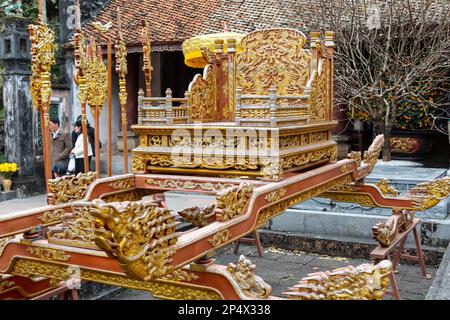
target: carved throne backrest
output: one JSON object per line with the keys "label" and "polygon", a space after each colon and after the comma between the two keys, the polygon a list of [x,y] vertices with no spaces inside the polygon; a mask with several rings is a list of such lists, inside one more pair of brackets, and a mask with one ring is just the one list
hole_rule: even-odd
{"label": "carved throne backrest", "polygon": [[190,117],[191,121],[200,121],[209,122],[214,120],[217,106],[216,87],[216,79],[213,65],[207,65],[204,69],[203,75],[197,73],[188,87],[188,100]]}
{"label": "carved throne backrest", "polygon": [[302,95],[310,77],[310,65],[312,57],[310,50],[304,48],[307,41],[306,37],[302,32],[292,29],[268,29],[255,31],[248,34],[241,40],[241,44],[243,51],[236,56],[237,74],[237,87],[242,88],[242,95],[268,95],[270,87],[277,87],[277,93],[281,95]]}

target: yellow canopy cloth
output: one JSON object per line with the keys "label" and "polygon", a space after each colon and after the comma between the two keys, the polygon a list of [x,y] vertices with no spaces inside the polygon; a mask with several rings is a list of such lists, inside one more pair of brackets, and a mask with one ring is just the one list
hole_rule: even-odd
{"label": "yellow canopy cloth", "polygon": [[237,52],[241,52],[240,41],[246,35],[242,34],[233,32],[224,32],[220,33],[201,35],[197,36],[184,41],[182,45],[182,49],[185,59],[185,64],[190,67],[195,68],[203,68],[206,66],[207,62],[203,56],[201,49],[203,47],[210,49],[213,53],[215,50],[215,46],[214,41],[220,39],[224,39],[224,51],[227,52],[227,46],[226,39],[236,39]]}

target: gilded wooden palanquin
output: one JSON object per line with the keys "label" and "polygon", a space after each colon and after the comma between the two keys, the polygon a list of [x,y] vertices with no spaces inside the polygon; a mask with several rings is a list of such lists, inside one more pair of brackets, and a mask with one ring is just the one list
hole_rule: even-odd
{"label": "gilded wooden palanquin", "polygon": [[[352,153],[345,159],[336,161],[336,144],[331,138],[331,130],[337,123],[332,120],[333,74],[333,32],[327,32],[323,42],[319,33],[311,33],[309,49],[305,48],[307,40],[301,32],[290,29],[270,29],[252,32],[241,39],[242,52],[236,53],[234,39],[228,39],[226,54],[223,41],[217,40],[215,52],[204,50],[206,64],[203,75],[195,76],[184,98],[173,98],[169,89],[164,98],[146,97],[142,91],[139,95],[139,123],[131,128],[140,135],[140,146],[133,150],[133,174],[97,179],[94,173],[63,177],[49,182],[48,206],[0,216],[0,274],[22,277],[41,276],[54,283],[69,279],[75,268],[78,279],[150,291],[154,296],[170,299],[279,299],[270,295],[271,287],[255,273],[255,267],[246,257],[240,257],[237,263],[224,266],[216,264],[212,258],[215,251],[266,225],[270,220],[296,204],[317,196],[394,209],[393,221],[379,226],[379,241],[389,242],[401,226],[406,225],[413,215],[398,213],[428,209],[450,194],[449,179],[443,179],[419,186],[400,198],[384,181],[377,185],[366,185],[363,180],[374,168],[384,143],[384,136],[377,136],[372,145],[364,154]],[[284,294],[287,298],[308,299],[381,299],[387,287],[392,266],[388,260],[375,265],[368,264],[309,275]],[[166,191],[172,191],[215,196],[215,200],[207,207],[189,207],[173,215],[163,197]],[[189,228],[178,229],[180,220],[189,223]],[[11,284],[5,281],[0,284],[0,292]]]}
{"label": "gilded wooden palanquin", "polygon": [[[268,29],[249,33],[241,40],[242,52],[236,53],[234,39],[227,39],[227,53],[223,53],[224,41],[217,40],[215,53],[205,49],[205,58],[208,62],[202,75],[196,75],[190,84],[184,98],[173,99],[170,90],[161,98],[139,96],[139,123],[131,128],[140,135],[140,146],[133,150],[133,173],[152,173],[201,174],[211,176],[240,176],[259,177],[275,180],[281,179],[285,173],[312,166],[335,162],[337,157],[336,144],[331,138],[331,130],[337,124],[332,118],[333,58],[333,32],[326,33],[324,41],[319,33],[311,33],[310,49],[306,49],[307,37],[299,31],[291,29]],[[183,156],[176,156],[180,151]]]}

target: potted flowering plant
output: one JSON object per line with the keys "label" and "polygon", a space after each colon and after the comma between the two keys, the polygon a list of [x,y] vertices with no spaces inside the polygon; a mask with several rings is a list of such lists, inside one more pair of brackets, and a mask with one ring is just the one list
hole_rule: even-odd
{"label": "potted flowering plant", "polygon": [[0,165],[0,175],[2,175],[3,179],[2,184],[4,191],[11,191],[12,181],[11,182],[11,178],[17,171],[18,173],[18,165],[15,163],[3,163],[1,164]]}

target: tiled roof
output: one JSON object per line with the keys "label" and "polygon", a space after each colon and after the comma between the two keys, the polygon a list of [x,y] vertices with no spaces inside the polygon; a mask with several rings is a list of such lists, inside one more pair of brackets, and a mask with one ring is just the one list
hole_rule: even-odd
{"label": "tiled roof", "polygon": [[[122,19],[122,28],[125,40],[129,47],[140,46],[140,31],[141,21],[145,19],[150,29],[152,44],[156,45],[160,44],[179,43],[191,37],[196,35],[223,31],[223,23],[227,22],[230,31],[246,33],[260,28],[297,26],[301,30],[302,23],[301,18],[294,11],[289,9],[294,2],[298,8],[299,0],[180,0],[111,0],[99,13],[97,17],[88,22],[83,28],[87,37],[97,34],[92,24],[93,20],[103,22],[113,21],[114,26],[108,34],[114,38],[117,33],[116,16],[116,8],[120,6]],[[310,0],[300,0],[309,3],[315,2]],[[305,11],[305,16],[309,10]]]}
{"label": "tiled roof", "polygon": [[[139,50],[140,44],[140,28],[142,19],[146,20],[151,33],[152,45],[167,48],[180,48],[179,44],[192,36],[223,31],[223,22],[227,23],[230,31],[246,33],[259,29],[274,27],[291,27],[306,32],[312,17],[316,17],[327,13],[323,11],[316,15],[320,1],[314,0],[111,0],[100,12],[97,17],[88,22],[83,28],[88,36],[96,34],[92,21],[98,21],[105,23],[112,20],[114,25],[109,34],[114,38],[117,33],[116,16],[116,8],[120,7],[121,11],[124,37],[128,46]],[[345,17],[352,15],[347,12],[349,6],[344,4],[351,0],[338,0],[327,3],[325,0],[325,10],[331,10],[340,17],[341,21],[346,21]],[[436,0],[435,6],[426,11],[429,17],[436,16],[444,7],[448,9],[448,0]],[[389,5],[380,0],[372,0],[373,4],[377,4],[382,12],[389,10]],[[412,0],[413,7],[418,6],[423,0]],[[327,27],[318,21],[321,27]]]}

